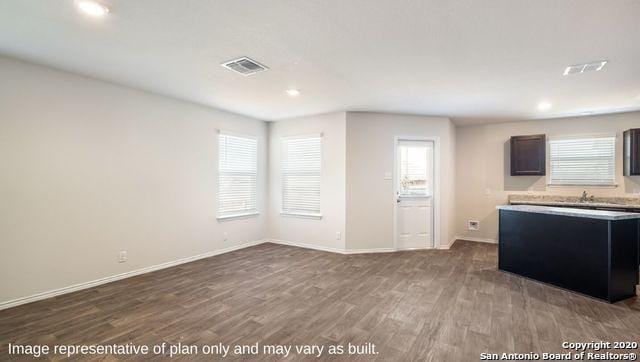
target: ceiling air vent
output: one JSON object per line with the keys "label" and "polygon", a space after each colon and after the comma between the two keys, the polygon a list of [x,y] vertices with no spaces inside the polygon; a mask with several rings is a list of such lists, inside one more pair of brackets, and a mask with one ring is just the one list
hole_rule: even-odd
{"label": "ceiling air vent", "polygon": [[236,59],[222,63],[221,66],[246,76],[250,75],[267,70],[269,68],[247,57],[242,57],[237,59]]}
{"label": "ceiling air vent", "polygon": [[576,74],[581,74],[586,72],[595,71],[601,71],[608,62],[607,60],[602,60],[600,61],[592,62],[588,63],[573,65],[566,67],[563,75]]}

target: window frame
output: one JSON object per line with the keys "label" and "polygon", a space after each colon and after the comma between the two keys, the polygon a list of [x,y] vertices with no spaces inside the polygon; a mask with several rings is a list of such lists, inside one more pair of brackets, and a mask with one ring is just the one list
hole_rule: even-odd
{"label": "window frame", "polygon": [[[321,201],[322,195],[321,191],[322,187],[322,159],[323,137],[323,133],[315,133],[311,134],[306,134],[281,137],[281,148],[282,156],[280,162],[280,189],[281,193],[280,202],[281,202],[280,213],[281,217],[289,217],[320,220],[323,216],[322,211],[322,203]],[[285,199],[286,195],[285,184],[286,163],[288,158],[288,141],[300,139],[310,139],[313,138],[319,138],[320,145],[319,156],[319,168],[317,172],[319,184],[318,185],[318,205],[318,212],[298,212],[285,209]]]}
{"label": "window frame", "polygon": [[[560,135],[549,137],[547,143],[547,151],[548,173],[547,186],[552,187],[575,187],[577,188],[592,187],[613,188],[618,187],[617,178],[617,173],[618,139],[617,133],[604,133],[600,134],[578,134]],[[581,183],[566,183],[555,181],[553,179],[553,170],[551,144],[555,141],[589,139],[596,139],[599,138],[613,138],[613,158],[612,162],[613,170],[613,179],[611,183],[596,182],[595,180],[589,180],[589,182]]]}
{"label": "window frame", "polygon": [[[216,217],[218,221],[223,221],[253,217],[256,217],[260,215],[259,206],[259,159],[258,161],[259,146],[260,142],[257,136],[249,134],[244,134],[219,130],[218,129],[217,138],[217,152],[218,150],[217,159],[217,204]],[[255,183],[254,187],[255,199],[255,207],[251,209],[238,210],[237,212],[220,213],[220,208],[221,204],[220,200],[221,192],[221,179],[224,174],[231,173],[221,170],[221,157],[222,153],[220,151],[222,136],[226,136],[251,140],[255,141],[255,172],[250,171],[234,172],[236,174],[255,175]]]}

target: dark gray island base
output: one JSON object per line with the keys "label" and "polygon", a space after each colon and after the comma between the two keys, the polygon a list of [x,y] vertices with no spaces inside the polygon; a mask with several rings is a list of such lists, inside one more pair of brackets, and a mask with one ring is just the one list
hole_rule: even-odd
{"label": "dark gray island base", "polygon": [[522,205],[499,206],[499,269],[547,283],[613,303],[625,299],[636,296],[636,286],[639,282],[638,255],[640,224],[640,214],[632,213]]}

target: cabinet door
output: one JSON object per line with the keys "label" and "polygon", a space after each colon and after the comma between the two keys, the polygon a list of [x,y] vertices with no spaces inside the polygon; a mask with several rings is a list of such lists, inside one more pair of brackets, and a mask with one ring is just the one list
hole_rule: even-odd
{"label": "cabinet door", "polygon": [[517,176],[534,175],[541,176],[546,174],[546,139],[545,135],[528,135],[526,136],[512,136],[510,142],[510,156],[511,176]]}
{"label": "cabinet door", "polygon": [[624,168],[624,176],[635,176],[640,175],[640,129],[631,129],[624,132],[623,152]]}

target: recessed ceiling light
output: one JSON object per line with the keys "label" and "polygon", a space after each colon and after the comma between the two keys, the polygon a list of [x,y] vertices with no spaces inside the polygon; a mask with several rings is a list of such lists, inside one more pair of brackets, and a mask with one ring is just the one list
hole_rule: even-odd
{"label": "recessed ceiling light", "polygon": [[300,95],[300,90],[296,89],[287,89],[285,92],[291,97],[296,97]]}
{"label": "recessed ceiling light", "polygon": [[107,7],[97,2],[89,0],[76,0],[76,4],[79,9],[86,14],[95,17],[102,17],[106,15],[109,11]]}
{"label": "recessed ceiling light", "polygon": [[540,102],[537,107],[539,111],[545,111],[551,108],[552,104],[548,102],[544,101],[545,102]]}

